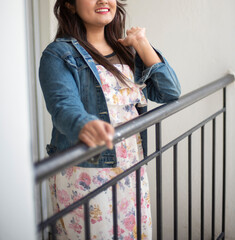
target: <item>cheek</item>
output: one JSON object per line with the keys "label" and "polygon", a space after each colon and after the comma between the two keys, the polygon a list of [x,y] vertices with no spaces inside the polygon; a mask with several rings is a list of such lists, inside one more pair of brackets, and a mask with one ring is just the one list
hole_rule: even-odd
{"label": "cheek", "polygon": [[117,1],[115,0],[111,0],[109,1],[108,2],[109,6],[113,7],[111,8],[116,8],[117,6]]}
{"label": "cheek", "polygon": [[117,8],[117,2],[118,1],[114,0],[112,2],[113,7],[116,8]]}
{"label": "cheek", "polygon": [[117,5],[115,0],[111,1],[113,3],[109,5],[112,7],[114,16],[115,16],[117,9]]}
{"label": "cheek", "polygon": [[90,14],[91,14],[91,10],[94,9],[94,5],[93,7],[94,3],[92,6],[92,2],[90,1],[79,0],[79,3],[76,4],[76,10],[77,14],[82,18],[80,19],[89,18]]}

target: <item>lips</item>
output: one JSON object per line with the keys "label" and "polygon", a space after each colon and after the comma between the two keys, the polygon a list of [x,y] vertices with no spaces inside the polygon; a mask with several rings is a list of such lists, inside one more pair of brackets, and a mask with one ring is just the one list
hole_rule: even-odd
{"label": "lips", "polygon": [[98,8],[100,9],[96,9],[95,12],[98,13],[106,13],[110,11],[110,9],[108,8]]}

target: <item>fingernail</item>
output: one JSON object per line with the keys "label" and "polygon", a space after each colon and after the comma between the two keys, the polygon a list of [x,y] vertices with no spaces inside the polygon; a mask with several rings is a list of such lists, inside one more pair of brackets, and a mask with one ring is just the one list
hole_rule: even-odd
{"label": "fingernail", "polygon": [[101,141],[101,143],[100,141],[98,145],[100,146],[105,145],[105,141]]}
{"label": "fingernail", "polygon": [[108,138],[111,142],[113,139],[113,135],[109,134],[108,134]]}

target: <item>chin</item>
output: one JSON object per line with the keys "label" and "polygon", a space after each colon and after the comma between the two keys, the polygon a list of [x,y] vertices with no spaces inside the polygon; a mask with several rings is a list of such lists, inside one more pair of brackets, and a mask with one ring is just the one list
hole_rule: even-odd
{"label": "chin", "polygon": [[101,27],[104,27],[113,21],[111,20],[112,21],[107,21],[100,23],[97,24]]}

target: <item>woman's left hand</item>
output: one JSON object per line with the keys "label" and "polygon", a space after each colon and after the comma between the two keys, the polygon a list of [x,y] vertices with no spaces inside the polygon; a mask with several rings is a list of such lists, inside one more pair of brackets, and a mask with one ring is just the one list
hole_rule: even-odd
{"label": "woman's left hand", "polygon": [[143,41],[147,41],[146,35],[145,32],[146,32],[145,28],[136,27],[132,27],[132,28],[126,31],[126,37],[123,39],[118,39],[119,42],[124,46],[131,46],[135,48],[135,50],[139,42]]}
{"label": "woman's left hand", "polygon": [[157,63],[161,62],[161,60],[157,54],[153,49],[146,37],[145,31],[146,32],[145,28],[136,27],[132,27],[132,28],[126,31],[126,37],[123,39],[118,39],[118,43],[119,41],[123,46],[128,47],[132,46],[138,53],[144,64],[148,67],[149,67]]}

